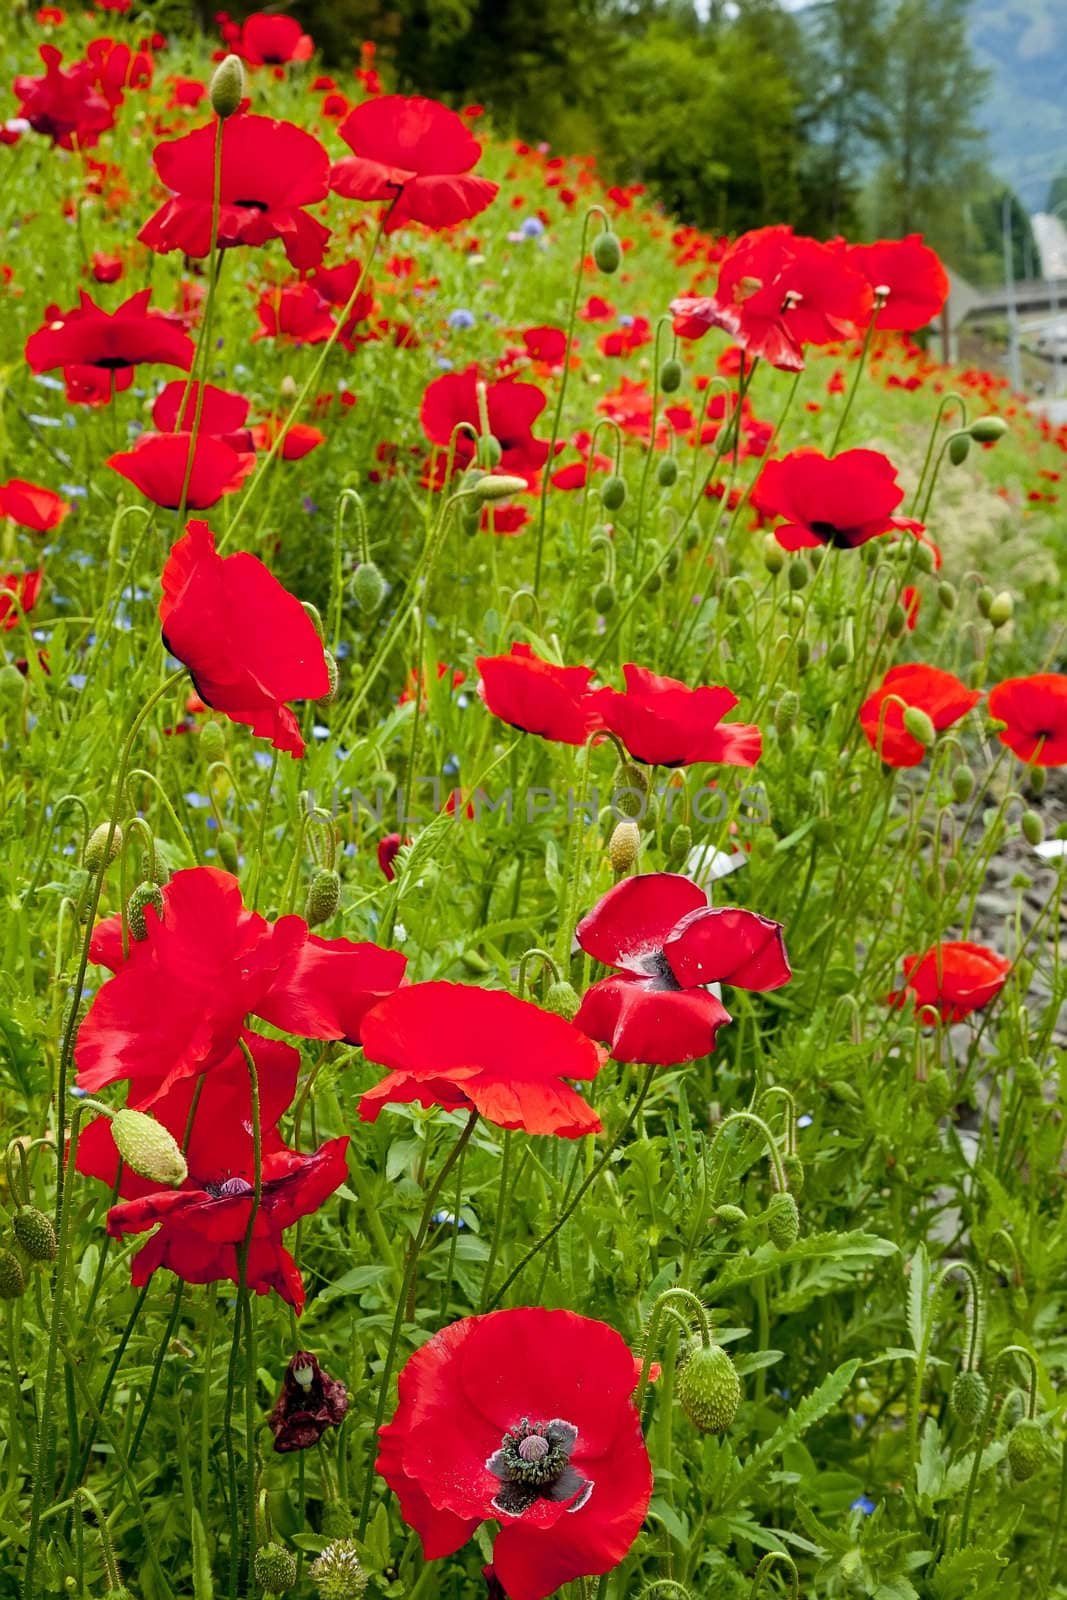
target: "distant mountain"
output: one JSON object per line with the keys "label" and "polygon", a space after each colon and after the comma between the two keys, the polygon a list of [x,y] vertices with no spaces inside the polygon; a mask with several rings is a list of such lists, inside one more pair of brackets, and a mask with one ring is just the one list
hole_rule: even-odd
{"label": "distant mountain", "polygon": [[972,36],[976,57],[994,73],[991,90],[976,119],[988,130],[991,164],[1016,189],[1028,211],[1044,210],[1051,178],[1057,171],[1067,171],[1067,0],[972,0]]}

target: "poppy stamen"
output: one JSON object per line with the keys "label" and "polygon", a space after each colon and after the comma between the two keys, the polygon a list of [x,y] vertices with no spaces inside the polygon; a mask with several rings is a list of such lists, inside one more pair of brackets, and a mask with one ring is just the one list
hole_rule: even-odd
{"label": "poppy stamen", "polygon": [[492,1501],[493,1508],[505,1516],[520,1516],[541,1498],[558,1503],[578,1497],[571,1510],[578,1510],[586,1503],[593,1488],[592,1482],[581,1475],[569,1462],[578,1438],[578,1429],[562,1419],[532,1423],[526,1417],[505,1433],[500,1446],[486,1462],[487,1469],[502,1482]]}

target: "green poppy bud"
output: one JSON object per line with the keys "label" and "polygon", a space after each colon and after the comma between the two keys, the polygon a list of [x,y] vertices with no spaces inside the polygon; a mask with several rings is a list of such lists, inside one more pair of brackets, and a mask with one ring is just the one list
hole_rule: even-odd
{"label": "green poppy bud", "polygon": [[365,614],[372,615],[380,608],[385,596],[385,580],[376,564],[371,561],[358,564],[351,580],[351,591],[359,610]]}
{"label": "green poppy bud", "polygon": [[692,830],[687,824],[681,823],[672,831],[668,845],[668,855],[672,862],[677,863],[684,862],[692,847]]}
{"label": "green poppy bud", "polygon": [[160,920],[164,913],[164,901],[159,887],[153,882],[146,880],[136,886],[131,894],[127,904],[127,920],[131,937],[138,941],[143,941],[148,936],[148,927],[145,914],[147,908],[151,906]]}
{"label": "green poppy bud", "polygon": [[846,641],[838,639],[834,642],[827,654],[827,661],[832,670],[839,670],[851,661],[851,652]]}
{"label": "green poppy bud", "polygon": [[985,415],[976,419],[969,427],[970,436],[978,443],[996,443],[1008,430],[1008,423],[1002,418],[995,415]]}
{"label": "green poppy bud", "polygon": [[578,996],[572,985],[567,980],[558,980],[550,985],[544,998],[544,1009],[571,1021],[579,1009],[580,1002]]}
{"label": "green poppy bud", "polygon": [[964,1427],[971,1429],[983,1414],[988,1400],[988,1386],[979,1371],[961,1370],[956,1376],[951,1389],[950,1402],[953,1412]]}
{"label": "green poppy bud", "polygon": [[950,439],[948,446],[949,459],[953,465],[961,465],[966,459],[970,451],[971,438],[969,434],[960,432],[953,435]]}
{"label": "green poppy bud", "polygon": [[937,733],[930,715],[919,707],[908,705],[903,709],[902,720],[904,729],[925,748],[930,749],[936,741]]}
{"label": "green poppy bud", "polygon": [[502,458],[502,447],[500,441],[490,434],[480,436],[477,447],[477,458],[480,465],[488,469],[496,468]]}
{"label": "green poppy bud", "polygon": [[314,1585],[320,1600],[359,1600],[367,1585],[368,1577],[361,1564],[355,1540],[343,1539],[331,1543],[308,1568],[308,1575]]}
{"label": "green poppy bud", "polygon": [[640,818],[646,810],[647,780],[641,768],[628,763],[619,765],[615,773],[612,800],[614,811],[628,818]]}
{"label": "green poppy bud", "polygon": [[976,605],[979,612],[982,616],[988,618],[994,595],[992,589],[987,585],[983,585],[976,591]]}
{"label": "green poppy bud", "polygon": [[680,388],[683,378],[683,368],[681,362],[676,358],[667,358],[661,366],[659,378],[660,387],[663,393],[668,394],[674,393]]}
{"label": "green poppy bud", "polygon": [[932,547],[916,538],[911,550],[911,559],[918,571],[928,575],[933,573],[936,567],[936,554]]}
{"label": "green poppy bud", "polygon": [[605,581],[598,586],[593,595],[593,604],[598,614],[606,614],[613,608],[616,602],[616,592],[612,584]]}
{"label": "green poppy bud", "polygon": [[601,502],[607,510],[614,512],[620,509],[626,500],[627,488],[625,481],[621,476],[614,474],[607,478],[602,487],[600,493]]}
{"label": "green poppy bud", "polygon": [[647,577],[644,581],[643,587],[645,594],[652,595],[658,593],[661,589],[663,585],[663,579],[662,572],[658,567],[650,571]]}
{"label": "green poppy bud", "polygon": [[957,601],[957,592],[954,586],[947,581],[942,581],[937,588],[937,597],[939,605],[945,610],[950,612],[956,609]]}
{"label": "green poppy bud", "polygon": [[798,638],[796,642],[795,653],[798,670],[803,671],[809,666],[811,658],[811,642],[805,638]]}
{"label": "green poppy bud", "polygon": [[86,845],[83,860],[84,866],[92,873],[98,872],[105,863],[109,865],[118,857],[123,845],[123,832],[117,822],[111,835],[110,847],[108,847],[109,823],[101,823],[91,833]]}
{"label": "green poppy bud", "polygon": [[971,768],[965,764],[959,764],[952,773],[951,786],[953,798],[957,803],[962,804],[969,800],[973,794],[975,787],[975,776]]}
{"label": "green poppy bud", "polygon": [[772,1196],[764,1215],[769,1237],[776,1249],[783,1251],[790,1249],[796,1242],[799,1235],[799,1214],[795,1197],[787,1190]]}
{"label": "green poppy bud", "polygon": [[216,838],[216,848],[221,862],[226,871],[236,874],[239,866],[239,857],[237,840],[233,834],[227,830],[220,830]]}
{"label": "green poppy bud", "polygon": [[1020,821],[1020,829],[1027,843],[1035,847],[1041,843],[1044,837],[1044,826],[1041,816],[1033,810],[1027,810],[1022,815]]}
{"label": "green poppy bud", "polygon": [[610,861],[614,872],[620,876],[628,872],[636,861],[640,846],[640,830],[635,822],[625,818],[616,824],[611,836],[608,848]]}
{"label": "green poppy bud", "polygon": [[785,566],[786,554],[773,534],[767,534],[764,539],[763,548],[763,563],[767,572],[772,575],[779,575]]}
{"label": "green poppy bud", "polygon": [[807,586],[810,575],[808,563],[799,556],[795,556],[789,561],[787,575],[790,588],[796,592]]}
{"label": "green poppy bud", "polygon": [[662,487],[671,487],[676,483],[679,471],[676,458],[672,456],[666,456],[660,461],[657,473],[658,484]]}
{"label": "green poppy bud", "polygon": [[254,1563],[255,1580],[267,1594],[280,1594],[293,1587],[297,1580],[298,1570],[297,1559],[292,1553],[275,1541],[261,1547],[255,1554]]}
{"label": "green poppy bud", "polygon": [[812,831],[813,838],[818,845],[828,847],[833,844],[836,835],[836,831],[833,819],[829,816],[820,816],[815,819]]}
{"label": "green poppy bud", "polygon": [[340,903],[341,887],[339,875],[333,869],[321,868],[314,873],[309,887],[305,909],[305,919],[309,927],[315,927],[330,920],[336,913]]}
{"label": "green poppy bud", "polygon": [[201,751],[206,762],[211,763],[222,761],[226,753],[226,742],[223,728],[218,722],[212,719],[205,722],[201,727],[199,737]]}
{"label": "green poppy bud", "polygon": [[774,726],[779,735],[789,732],[795,727],[799,713],[800,705],[799,695],[795,691],[787,690],[782,695],[775,710],[774,719]]}
{"label": "green poppy bud", "polygon": [[213,109],[220,120],[226,120],[237,111],[244,96],[245,85],[243,64],[238,56],[231,53],[226,56],[213,73],[209,86],[209,97]]}
{"label": "green poppy bud", "polygon": [[37,1208],[28,1206],[16,1212],[12,1225],[14,1236],[19,1245],[32,1262],[45,1262],[54,1260],[57,1253],[57,1240],[54,1226],[50,1218]]}
{"label": "green poppy bud", "polygon": [[11,1300],[21,1297],[25,1291],[26,1285],[25,1275],[21,1264],[14,1253],[4,1248],[0,1248],[0,1299]]}
{"label": "green poppy bud", "polygon": [[153,1117],[143,1112],[125,1108],[115,1113],[111,1120],[111,1130],[115,1145],[121,1157],[135,1172],[158,1183],[174,1186],[180,1185],[187,1176],[186,1160],[173,1135]]}
{"label": "green poppy bud", "polygon": [[903,607],[895,602],[890,609],[886,623],[886,630],[890,637],[899,638],[906,627],[907,617]]}
{"label": "green poppy bud", "polygon": [[989,607],[988,618],[994,629],[999,629],[1005,625],[1011,620],[1014,608],[1012,595],[1007,591],[1002,591],[995,595]]}
{"label": "green poppy bud", "polygon": [[620,265],[622,258],[622,249],[618,237],[611,230],[603,230],[594,241],[592,253],[594,261],[599,271],[607,275],[614,274]]}
{"label": "green poppy bud", "polygon": [[1031,1057],[1021,1057],[1015,1064],[1013,1074],[1015,1086],[1022,1097],[1029,1100],[1039,1100],[1043,1097],[1044,1081],[1041,1069]]}
{"label": "green poppy bud", "polygon": [[503,500],[523,491],[528,487],[526,480],[513,474],[492,473],[484,475],[477,484],[477,497],[484,501]]}
{"label": "green poppy bud", "polygon": [[691,1348],[676,1378],[676,1393],[683,1410],[690,1421],[701,1432],[715,1434],[725,1433],[735,1420],[741,1397],[741,1382],[735,1367],[724,1349],[714,1343],[706,1347],[696,1340]]}
{"label": "green poppy bud", "polygon": [[712,1218],[723,1226],[732,1231],[744,1225],[748,1219],[746,1214],[741,1207],[730,1204],[723,1204],[714,1208],[712,1212]]}
{"label": "green poppy bud", "polygon": [[949,857],[942,864],[942,877],[945,888],[950,891],[955,890],[958,886],[962,875],[962,871],[959,861],[954,857]]}
{"label": "green poppy bud", "polygon": [[1027,780],[1031,791],[1035,796],[1041,796],[1045,791],[1047,783],[1047,769],[1040,767],[1033,767],[1029,772]]}
{"label": "green poppy bud", "polygon": [[931,1069],[924,1088],[927,1107],[934,1119],[938,1120],[947,1113],[953,1099],[953,1091],[951,1081],[945,1069],[939,1066]]}
{"label": "green poppy bud", "polygon": [[340,1500],[329,1500],[323,1507],[321,1523],[321,1533],[329,1539],[351,1538],[355,1533],[356,1521],[349,1507]]}
{"label": "green poppy bud", "polygon": [[14,709],[22,703],[26,693],[28,680],[13,663],[9,662],[0,668],[0,703]]}
{"label": "green poppy bud", "polygon": [[795,1195],[800,1193],[803,1189],[805,1181],[805,1171],[803,1163],[799,1155],[792,1153],[782,1156],[782,1162],[790,1188],[790,1192]]}
{"label": "green poppy bud", "polygon": [[1018,1482],[1026,1481],[1037,1473],[1048,1457],[1048,1439],[1041,1425],[1036,1419],[1024,1418],[1015,1425],[1008,1437],[1007,1457],[1013,1478]]}
{"label": "green poppy bud", "polygon": [[778,841],[778,837],[773,827],[766,825],[756,830],[752,840],[752,853],[759,859],[768,859],[776,853]]}

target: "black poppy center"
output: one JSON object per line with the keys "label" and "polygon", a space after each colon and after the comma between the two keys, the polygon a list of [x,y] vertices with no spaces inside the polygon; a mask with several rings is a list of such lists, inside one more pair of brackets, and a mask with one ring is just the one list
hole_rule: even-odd
{"label": "black poppy center", "polygon": [[216,1199],[238,1197],[242,1197],[253,1193],[253,1185],[243,1178],[239,1177],[231,1177],[222,1181],[211,1181],[203,1184],[204,1191]]}
{"label": "black poppy center", "polygon": [[256,198],[236,198],[230,203],[235,206],[263,213],[269,211],[269,204]]}
{"label": "black poppy center", "polygon": [[842,549],[851,548],[851,543],[847,531],[829,522],[816,520],[809,524],[810,530],[819,538],[833,547]]}
{"label": "black poppy center", "polygon": [[656,989],[671,990],[680,990],[682,987],[671,967],[665,951],[661,949],[654,949],[641,955],[634,964],[640,971],[643,977]]}
{"label": "black poppy center", "polygon": [[578,1497],[571,1510],[578,1510],[589,1497],[594,1485],[571,1465],[570,1458],[578,1439],[577,1427],[559,1418],[546,1422],[532,1422],[526,1417],[504,1434],[500,1446],[486,1462],[487,1469],[502,1483],[491,1502],[495,1510],[506,1516],[520,1516],[540,1499],[561,1503]]}
{"label": "black poppy center", "polygon": [[98,358],[91,364],[97,367],[108,370],[123,370],[133,367],[136,363],[121,356],[113,355]]}

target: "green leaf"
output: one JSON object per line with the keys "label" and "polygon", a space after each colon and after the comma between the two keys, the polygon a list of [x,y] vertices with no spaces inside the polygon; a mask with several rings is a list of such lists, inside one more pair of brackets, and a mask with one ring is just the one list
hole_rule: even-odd
{"label": "green leaf", "polygon": [[191,1554],[194,1600],[213,1600],[214,1588],[209,1547],[201,1516],[195,1504],[192,1508],[191,1523]]}
{"label": "green leaf", "polygon": [[921,1436],[919,1458],[916,1464],[916,1488],[919,1499],[924,1503],[924,1510],[929,1514],[933,1502],[938,1496],[944,1480],[945,1466],[941,1450],[940,1431],[934,1418],[928,1417]]}
{"label": "green leaf", "polygon": [[798,1404],[774,1433],[750,1455],[727,1489],[723,1509],[732,1504],[736,1504],[788,1445],[803,1435],[805,1431],[835,1407],[847,1391],[862,1362],[858,1357],[841,1364],[817,1389]]}
{"label": "green leaf", "polygon": [[1006,1562],[995,1550],[978,1547],[969,1547],[945,1556],[931,1574],[931,1586],[938,1600],[981,1600],[998,1592],[1000,1587],[1000,1570]]}
{"label": "green leaf", "polygon": [[908,1327],[915,1349],[919,1350],[924,1342],[928,1305],[930,1281],[929,1261],[925,1244],[920,1244],[909,1264],[908,1301]]}

